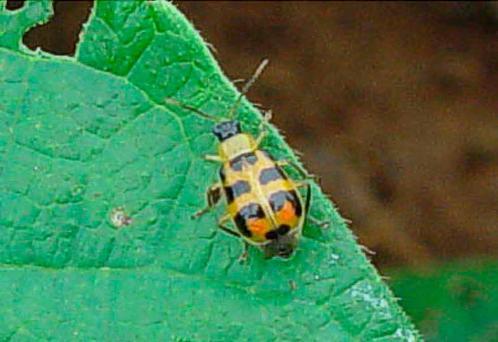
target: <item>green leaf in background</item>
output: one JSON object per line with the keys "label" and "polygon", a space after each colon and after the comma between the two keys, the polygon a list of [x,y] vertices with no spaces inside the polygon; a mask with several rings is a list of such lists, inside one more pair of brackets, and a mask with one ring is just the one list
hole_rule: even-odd
{"label": "green leaf in background", "polygon": [[393,272],[391,281],[394,293],[402,299],[401,304],[421,329],[428,341],[498,341],[498,263],[489,261],[470,261],[418,270]]}
{"label": "green leaf in background", "polygon": [[[418,340],[418,334],[366,258],[328,199],[314,186],[313,216],[332,221],[327,233],[308,224],[298,250],[292,260],[265,260],[259,251],[251,249],[249,262],[243,266],[236,261],[241,251],[241,242],[217,231],[216,220],[222,209],[195,222],[189,216],[204,204],[204,189],[216,179],[217,166],[203,161],[203,154],[215,152],[216,142],[210,132],[212,123],[163,102],[165,97],[173,97],[212,113],[224,113],[238,93],[222,73],[198,34],[172,4],[160,1],[98,1],[80,39],[75,59],[30,51],[20,44],[23,33],[37,23],[48,21],[52,5],[47,1],[27,1],[22,9],[9,12],[1,1],[0,28],[0,340],[145,340],[151,338],[166,340],[386,340]],[[274,128],[264,145],[278,158],[296,158]],[[246,101],[238,114],[244,128],[254,134],[262,115]],[[117,221],[116,212],[129,217],[131,222]]]}

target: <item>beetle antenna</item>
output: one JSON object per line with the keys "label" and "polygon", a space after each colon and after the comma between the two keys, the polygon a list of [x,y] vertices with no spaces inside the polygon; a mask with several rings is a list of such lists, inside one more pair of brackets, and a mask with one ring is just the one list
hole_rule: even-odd
{"label": "beetle antenna", "polygon": [[178,106],[185,109],[193,112],[200,116],[212,121],[218,122],[220,119],[212,115],[206,113],[196,108],[177,100],[172,98],[166,98],[165,101],[166,103]]}
{"label": "beetle antenna", "polygon": [[267,65],[269,61],[268,59],[264,59],[259,65],[255,71],[252,76],[245,84],[242,88],[240,93],[237,99],[231,108],[228,114],[228,118],[232,118],[241,102],[242,99],[261,74]]}

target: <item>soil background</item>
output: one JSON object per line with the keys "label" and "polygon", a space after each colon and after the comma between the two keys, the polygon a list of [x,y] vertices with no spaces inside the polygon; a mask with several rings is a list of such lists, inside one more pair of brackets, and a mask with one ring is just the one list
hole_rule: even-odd
{"label": "soil background", "polygon": [[[467,257],[498,257],[498,6],[492,2],[397,3],[343,2],[328,3],[310,2],[175,2],[216,51],[215,56],[230,79],[247,78],[263,58],[269,57],[270,65],[247,97],[274,111],[273,123],[282,130],[291,146],[303,153],[302,160],[311,172],[320,176],[324,190],[329,194],[344,216],[352,220],[351,228],[361,243],[376,253],[371,259],[378,266],[418,265]],[[56,15],[49,23],[33,29],[24,36],[27,46],[58,54],[73,55],[78,35],[92,5],[91,1],[57,1],[55,7]],[[20,6],[22,1],[9,1],[9,6]]]}

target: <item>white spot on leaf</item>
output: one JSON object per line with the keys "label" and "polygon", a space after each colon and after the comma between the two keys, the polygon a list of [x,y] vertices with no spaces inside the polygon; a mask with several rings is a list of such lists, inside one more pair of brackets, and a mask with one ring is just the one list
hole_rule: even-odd
{"label": "white spot on leaf", "polygon": [[128,216],[122,207],[117,207],[112,211],[110,215],[110,219],[112,224],[115,228],[122,228],[122,227],[130,225],[132,222],[132,218]]}

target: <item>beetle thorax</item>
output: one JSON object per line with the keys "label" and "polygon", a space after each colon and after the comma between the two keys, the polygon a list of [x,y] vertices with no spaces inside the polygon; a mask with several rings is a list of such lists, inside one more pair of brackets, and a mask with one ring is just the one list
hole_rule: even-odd
{"label": "beetle thorax", "polygon": [[240,155],[254,151],[258,148],[255,139],[250,135],[241,133],[233,136],[225,140],[220,143],[218,152],[222,160],[230,160]]}

